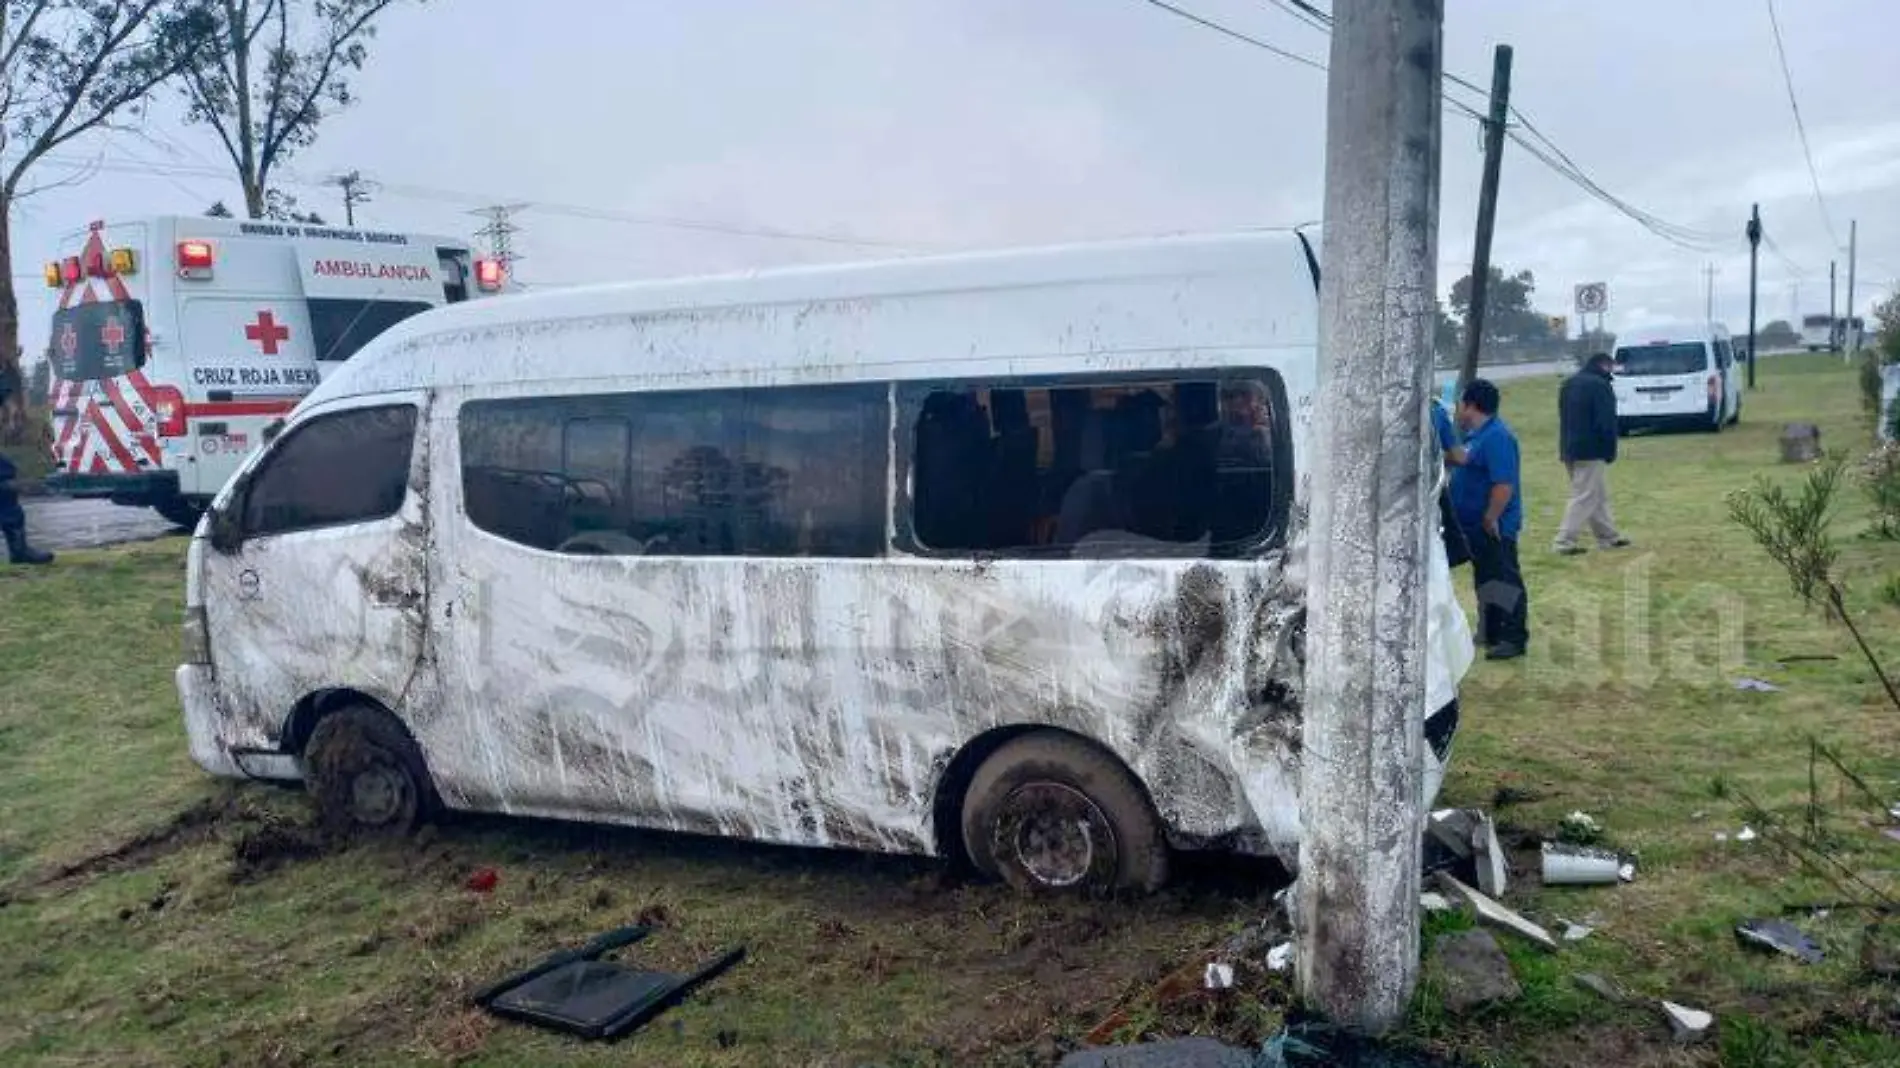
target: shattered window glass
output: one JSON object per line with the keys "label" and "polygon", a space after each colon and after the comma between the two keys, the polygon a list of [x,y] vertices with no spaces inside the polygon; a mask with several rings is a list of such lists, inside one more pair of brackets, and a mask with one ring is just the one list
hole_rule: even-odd
{"label": "shattered window glass", "polygon": [[918,404],[911,434],[911,530],[925,550],[982,552],[1010,556],[1091,558],[1108,556],[1227,557],[1256,552],[1276,539],[1291,492],[1290,442],[1283,385],[1270,371],[1202,379],[1034,385],[971,382],[931,389]]}
{"label": "shattered window glass", "polygon": [[274,447],[244,491],[243,528],[248,535],[274,534],[387,518],[400,508],[408,485],[416,422],[416,408],[406,405],[357,409],[318,417],[300,426]]}
{"label": "shattered window glass", "polygon": [[609,555],[735,555],[815,557],[871,557],[884,551],[889,411],[885,385],[855,385],[682,393],[644,393],[477,402],[463,406],[460,419],[465,510],[476,527],[523,544],[551,551]]}

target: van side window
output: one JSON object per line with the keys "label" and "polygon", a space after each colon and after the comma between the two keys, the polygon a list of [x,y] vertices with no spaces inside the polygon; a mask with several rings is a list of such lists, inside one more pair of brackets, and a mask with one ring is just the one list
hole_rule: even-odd
{"label": "van side window", "polygon": [[307,301],[316,360],[322,361],[345,361],[371,340],[403,320],[428,310],[431,306],[425,302],[326,298],[312,298]]}
{"label": "van side window", "polygon": [[1726,369],[1732,364],[1732,352],[1731,343],[1727,340],[1717,340],[1714,344],[1717,365],[1718,369]]}
{"label": "van side window", "polygon": [[459,412],[465,510],[474,526],[512,541],[548,551],[612,555],[871,557],[883,553],[888,477],[889,404],[885,385],[679,392],[469,402]]}
{"label": "van side window", "polygon": [[901,432],[911,441],[909,530],[919,550],[1025,557],[1225,557],[1249,554],[1277,542],[1290,498],[1293,476],[1284,386],[1272,372],[1251,372],[1244,377],[1040,384],[961,382],[929,388],[906,412],[914,417]]}
{"label": "van side window", "polygon": [[383,519],[397,512],[404,499],[409,478],[416,424],[416,408],[400,405],[350,410],[316,418],[296,428],[273,448],[245,489],[242,529],[250,537]]}

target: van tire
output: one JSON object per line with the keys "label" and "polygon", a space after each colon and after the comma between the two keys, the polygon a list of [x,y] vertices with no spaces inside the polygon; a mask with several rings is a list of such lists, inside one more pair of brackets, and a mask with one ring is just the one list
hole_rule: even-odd
{"label": "van tire", "polygon": [[1153,892],[1166,882],[1170,855],[1156,812],[1136,778],[1117,760],[1090,742],[1054,731],[1038,731],[1007,742],[979,767],[966,793],[962,810],[962,834],[971,862],[981,873],[1000,878],[1017,890],[1029,893],[1106,893],[1120,890]]}
{"label": "van tire", "polygon": [[439,802],[419,748],[399,722],[386,711],[359,704],[338,709],[318,721],[303,752],[306,783],[324,825],[333,831],[358,835],[405,834],[435,812]]}

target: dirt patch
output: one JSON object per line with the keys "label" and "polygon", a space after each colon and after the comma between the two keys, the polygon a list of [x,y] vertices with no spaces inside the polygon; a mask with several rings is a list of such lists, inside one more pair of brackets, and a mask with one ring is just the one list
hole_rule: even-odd
{"label": "dirt patch", "polygon": [[231,870],[228,878],[235,884],[251,883],[269,873],[294,862],[320,857],[328,851],[330,842],[313,829],[269,822],[238,836],[231,844]]}
{"label": "dirt patch", "polygon": [[25,889],[36,891],[64,891],[98,876],[132,870],[150,865],[163,857],[207,841],[214,837],[221,823],[245,817],[236,791],[226,790],[190,806],[156,828],[143,832],[113,847],[59,867],[28,882]]}

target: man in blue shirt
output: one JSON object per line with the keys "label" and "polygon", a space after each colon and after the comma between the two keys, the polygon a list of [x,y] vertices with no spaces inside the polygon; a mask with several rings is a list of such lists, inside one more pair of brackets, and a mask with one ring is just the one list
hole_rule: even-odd
{"label": "man in blue shirt", "polygon": [[[1450,488],[1448,484],[1439,495],[1440,533],[1450,567],[1456,568],[1470,561],[1471,557],[1469,547],[1451,503]],[[1441,462],[1446,469],[1452,469],[1463,462],[1464,451],[1458,440],[1451,417],[1443,404],[1436,397],[1430,403],[1430,412]]]}
{"label": "man in blue shirt", "polygon": [[1508,660],[1523,656],[1528,641],[1527,620],[1528,600],[1518,561],[1518,539],[1522,523],[1519,443],[1509,426],[1498,415],[1499,391],[1490,381],[1478,378],[1467,385],[1460,400],[1457,419],[1465,431],[1464,454],[1452,474],[1450,490],[1454,510],[1471,551],[1479,611],[1479,636],[1488,660]]}

